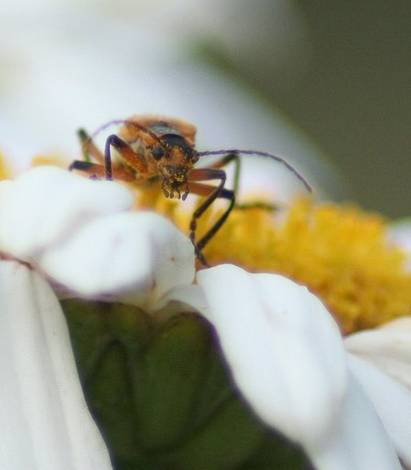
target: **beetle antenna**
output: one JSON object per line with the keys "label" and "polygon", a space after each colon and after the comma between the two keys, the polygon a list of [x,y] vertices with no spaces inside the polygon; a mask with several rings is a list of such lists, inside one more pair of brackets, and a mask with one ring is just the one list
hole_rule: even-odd
{"label": "beetle antenna", "polygon": [[253,155],[265,157],[270,158],[283,165],[300,180],[303,184],[307,191],[312,192],[312,188],[311,186],[301,173],[300,173],[290,164],[283,158],[279,156],[265,152],[252,150],[230,149],[221,149],[223,150],[207,151],[197,152],[198,157],[226,154]]}
{"label": "beetle antenna", "polygon": [[146,133],[159,143],[163,148],[165,147],[163,143],[159,137],[149,129],[135,122],[125,119],[116,119],[108,122],[104,124],[98,128],[90,135],[89,140],[94,140],[97,135],[109,127],[114,125],[118,125],[123,124],[134,127]]}
{"label": "beetle antenna", "polygon": [[117,125],[125,123],[125,120],[121,120],[119,119],[117,120],[112,120],[108,122],[107,122],[96,129],[90,136],[90,140],[94,140],[96,136],[109,127],[115,125]]}

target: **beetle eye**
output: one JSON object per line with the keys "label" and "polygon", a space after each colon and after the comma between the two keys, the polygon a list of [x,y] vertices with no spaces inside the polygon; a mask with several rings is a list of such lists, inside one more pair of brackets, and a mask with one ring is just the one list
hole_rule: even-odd
{"label": "beetle eye", "polygon": [[154,147],[152,151],[152,153],[153,157],[157,160],[161,159],[164,155],[164,150],[160,147]]}

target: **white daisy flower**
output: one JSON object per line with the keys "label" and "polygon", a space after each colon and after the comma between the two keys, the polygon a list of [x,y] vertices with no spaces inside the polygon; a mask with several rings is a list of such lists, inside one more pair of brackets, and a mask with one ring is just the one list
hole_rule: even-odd
{"label": "white daisy flower", "polygon": [[[130,191],[112,182],[88,180],[55,168],[33,169],[15,180],[0,182],[0,282],[3,324],[0,330],[1,367],[7,375],[6,387],[1,388],[3,412],[0,416],[0,426],[9,431],[0,451],[1,468],[110,468],[108,454],[84,404],[69,345],[66,328],[60,307],[50,286],[60,295],[108,301],[117,300],[133,304],[153,315],[172,301],[174,310],[194,309],[206,318],[214,328],[236,388],[257,416],[268,426],[302,447],[317,469],[400,469],[402,463],[411,467],[411,393],[403,384],[408,376],[406,367],[401,368],[401,373],[387,375],[383,364],[370,359],[371,353],[358,336],[343,340],[338,326],[322,302],[305,288],[285,277],[274,274],[252,274],[238,267],[225,264],[198,272],[194,285],[194,252],[189,240],[169,221],[155,213],[130,211],[135,199]],[[343,326],[359,324],[362,320],[357,316]],[[401,306],[407,300],[395,291]],[[248,253],[257,262],[259,253]],[[401,358],[406,362],[405,344]],[[225,256],[231,250],[225,245]]]}
{"label": "white daisy flower", "polygon": [[[260,418],[275,429],[279,430],[290,439],[301,444],[316,467],[322,469],[400,468],[396,452],[407,465],[411,465],[411,395],[405,387],[377,370],[369,363],[347,353],[337,325],[320,301],[305,288],[282,276],[270,274],[251,274],[233,265],[223,265],[197,273],[197,295],[192,293],[190,301],[215,327],[226,359],[237,387]],[[185,288],[181,296],[177,290],[172,298],[183,301],[188,297]]]}
{"label": "white daisy flower", "polygon": [[168,288],[193,282],[194,258],[192,244],[167,220],[152,213],[129,212],[133,199],[132,194],[121,186],[103,181],[92,181],[53,167],[40,167],[23,174],[14,181],[0,181],[0,210],[2,219],[0,226],[0,282],[1,326],[0,330],[1,368],[4,379],[0,390],[2,442],[0,456],[0,468],[13,470],[34,469],[67,469],[102,470],[111,468],[108,452],[85,404],[74,362],[63,312],[55,295],[45,279],[68,295],[72,293],[86,298],[107,298],[124,294],[145,306],[154,306]]}
{"label": "white daisy flower", "polygon": [[0,468],[12,470],[53,470],[57,468],[67,470],[111,470],[110,457],[99,432],[87,408],[79,382],[65,319],[57,298],[45,280],[34,271],[15,261],[0,261],[0,369],[2,376],[2,385],[0,389],[0,417],[1,437]]}
{"label": "white daisy flower", "polygon": [[[392,224],[389,229],[389,236],[392,241],[396,244],[402,247],[403,250],[408,253],[409,257],[410,258],[411,254],[411,222],[409,218],[405,218],[398,221]],[[408,269],[411,270],[411,259],[409,259],[408,262]]]}
{"label": "white daisy flower", "polygon": [[193,247],[183,234],[177,230],[171,222],[153,213],[130,211],[134,201],[133,194],[122,186],[106,181],[92,181],[53,167],[37,167],[13,181],[3,181],[0,187],[0,203],[3,221],[0,228],[0,252],[29,264],[35,269],[40,271],[52,281],[84,298],[107,298],[122,294],[138,296],[138,303],[144,306],[155,305],[165,291],[173,287],[192,283],[194,276]]}

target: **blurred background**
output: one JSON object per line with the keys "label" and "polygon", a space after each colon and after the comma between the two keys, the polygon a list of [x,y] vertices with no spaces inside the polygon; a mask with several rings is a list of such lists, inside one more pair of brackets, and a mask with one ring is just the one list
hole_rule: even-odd
{"label": "blurred background", "polygon": [[[198,126],[198,148],[206,149],[229,147],[260,149],[283,155],[298,167],[325,197],[355,201],[369,209],[381,211],[392,218],[411,214],[411,162],[409,156],[411,145],[411,2],[407,0],[388,2],[381,0],[346,1],[238,0],[100,0],[3,0],[0,7],[0,149],[17,169],[25,166],[34,155],[52,153],[62,155],[69,160],[80,156],[75,131],[80,125],[92,130],[108,120],[146,112],[185,118]],[[250,185],[268,187],[275,198],[286,198],[299,186],[292,177],[267,162],[255,164],[248,157],[244,175]]]}

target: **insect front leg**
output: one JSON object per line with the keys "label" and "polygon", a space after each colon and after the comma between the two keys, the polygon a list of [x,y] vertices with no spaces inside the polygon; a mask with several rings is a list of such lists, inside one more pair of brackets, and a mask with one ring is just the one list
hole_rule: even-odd
{"label": "insect front leg", "polygon": [[123,140],[114,133],[107,138],[105,148],[104,162],[105,168],[105,176],[107,180],[112,180],[113,174],[112,166],[111,147],[113,147],[119,152],[121,156],[128,164],[132,168],[142,175],[144,175],[147,171],[147,165],[143,156],[135,152],[128,143]]}
{"label": "insect front leg", "polygon": [[[71,163],[69,167],[69,171],[76,170],[88,175],[92,179],[100,179],[105,178],[106,175],[105,166],[101,164],[84,161],[76,160]],[[135,176],[126,169],[127,168],[115,166],[113,169],[113,175],[115,179],[127,182],[131,182],[135,181]]]}
{"label": "insect front leg", "polygon": [[[196,255],[202,264],[209,266],[202,252],[207,244],[218,231],[227,219],[235,204],[235,196],[233,191],[224,188],[226,180],[226,175],[223,170],[214,168],[207,169],[193,169],[189,174],[188,184],[190,192],[197,195],[206,196],[206,198],[198,208],[193,213],[190,225],[190,238],[195,248]],[[229,205],[227,209],[215,223],[197,243],[196,238],[197,221],[216,199],[221,198],[229,200]],[[221,180],[217,187],[201,183],[196,181],[206,181],[209,180]]]}

